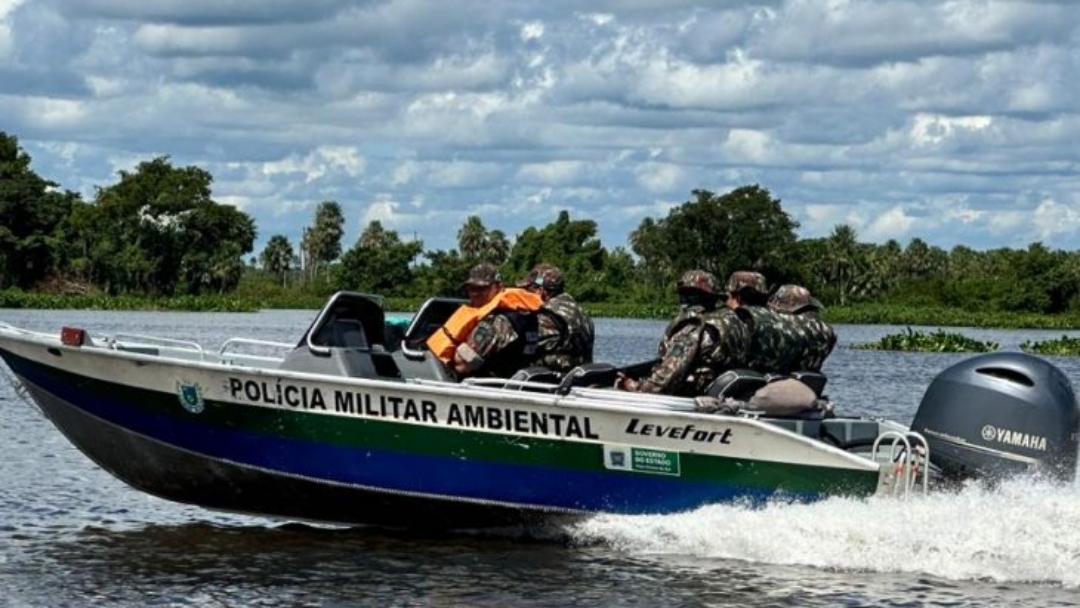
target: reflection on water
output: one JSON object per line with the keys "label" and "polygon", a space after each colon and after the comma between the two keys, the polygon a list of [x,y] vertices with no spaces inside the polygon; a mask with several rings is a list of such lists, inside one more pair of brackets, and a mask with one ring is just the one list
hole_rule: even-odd
{"label": "reflection on water", "polygon": [[[603,606],[889,606],[1080,605],[1080,488],[1022,479],[992,490],[973,486],[958,493],[904,501],[834,499],[810,505],[774,505],[764,509],[718,506],[667,517],[600,517],[567,529],[436,536],[306,526],[213,512],[159,500],[122,486],[79,454],[39,414],[16,397],[4,377],[0,380],[0,606]],[[839,348],[826,364],[830,395],[842,411],[910,420],[931,377],[966,355],[881,353],[850,348],[903,328],[842,325]],[[84,325],[104,334],[119,331],[197,340],[211,347],[239,334],[294,343],[306,327],[314,311],[277,311],[254,314],[133,313],[65,311],[0,311],[0,321],[51,332],[63,324]],[[621,364],[651,358],[665,322],[599,319],[597,357]],[[1015,350],[1023,340],[1059,337],[1062,332],[963,330],[965,334]],[[1055,360],[1080,387],[1080,367],[1074,359]]]}

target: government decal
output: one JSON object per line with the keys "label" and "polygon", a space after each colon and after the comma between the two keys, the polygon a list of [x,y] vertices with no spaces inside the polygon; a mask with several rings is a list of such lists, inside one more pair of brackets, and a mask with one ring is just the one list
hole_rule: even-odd
{"label": "government decal", "polygon": [[176,388],[179,400],[182,406],[191,413],[201,413],[205,408],[200,385],[197,383],[181,381],[176,381]]}

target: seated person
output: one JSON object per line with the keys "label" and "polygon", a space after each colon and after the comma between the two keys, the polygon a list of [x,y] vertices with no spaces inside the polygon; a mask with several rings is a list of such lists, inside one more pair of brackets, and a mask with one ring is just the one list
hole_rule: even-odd
{"label": "seated person", "polygon": [[767,306],[769,296],[765,277],[760,273],[749,271],[735,271],[730,277],[727,284],[727,307],[733,310],[746,325],[750,334],[750,343],[745,367],[766,374],[788,374],[801,370],[803,354],[803,339],[799,333],[799,329],[790,315],[775,312]]}
{"label": "seated person", "polygon": [[520,368],[530,365],[534,357],[538,338],[536,312],[543,302],[539,296],[522,289],[505,287],[501,277],[494,265],[482,262],[471,269],[463,285],[469,297],[469,303],[460,307],[445,323],[428,338],[427,344],[432,353],[457,374],[459,378],[479,375],[508,377]]}
{"label": "seated person", "polygon": [[744,367],[749,343],[749,333],[746,325],[727,307],[716,307],[721,294],[715,276],[703,270],[691,270],[684,274],[676,286],[680,301],[680,311],[666,329],[658,349],[660,360],[645,378],[639,381],[620,374],[614,386],[623,390],[689,396],[700,395],[719,374],[728,369]]}
{"label": "seated person", "polygon": [[538,314],[539,339],[535,364],[563,374],[576,367],[592,362],[595,333],[593,321],[570,294],[565,292],[563,274],[558,267],[547,264],[537,264],[518,286],[539,295],[544,303]]}
{"label": "seated person", "polygon": [[822,319],[819,313],[823,308],[819,301],[810,294],[809,290],[799,285],[785,284],[778,288],[768,301],[769,308],[775,312],[790,316],[799,330],[799,334],[803,336],[799,370],[820,372],[825,361],[836,345],[837,337],[833,328]]}

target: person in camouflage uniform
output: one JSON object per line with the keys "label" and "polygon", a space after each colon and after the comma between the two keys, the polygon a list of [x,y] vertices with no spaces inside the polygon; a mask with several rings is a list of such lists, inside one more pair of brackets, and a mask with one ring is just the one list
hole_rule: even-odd
{"label": "person in camouflage uniform", "polygon": [[680,301],[680,311],[668,326],[658,348],[660,360],[645,378],[639,381],[620,374],[614,385],[622,390],[690,396],[701,395],[718,375],[729,369],[744,367],[750,338],[747,326],[729,308],[716,306],[721,295],[718,282],[712,274],[702,270],[691,270],[684,274],[677,285]]}
{"label": "person in camouflage uniform", "polygon": [[793,315],[777,313],[767,306],[769,294],[765,278],[761,273],[746,271],[736,271],[730,276],[726,287],[728,295],[727,306],[736,312],[746,325],[751,335],[746,367],[763,373],[778,374],[788,374],[802,369],[804,354],[802,330]]}
{"label": "person in camouflage uniform", "polygon": [[[459,377],[478,376],[508,377],[521,368],[530,365],[535,355],[539,337],[535,312],[523,310],[519,311],[499,310],[484,316],[475,326],[467,339],[457,347],[452,363],[453,370]],[[469,305],[480,309],[500,295],[505,288],[502,278],[494,265],[487,263],[481,263],[472,268],[464,284],[470,300]],[[536,300],[536,309],[540,306],[539,298],[530,294],[528,297]]]}
{"label": "person in camouflage uniform", "polygon": [[536,265],[518,285],[539,295],[544,302],[537,315],[539,339],[534,363],[564,374],[577,366],[592,362],[595,337],[594,323],[572,296],[565,292],[565,282],[561,270],[553,265],[540,263]]}
{"label": "person in camouflage uniform", "polygon": [[778,288],[768,301],[769,308],[782,316],[791,316],[802,340],[801,369],[820,372],[825,361],[834,348],[837,341],[835,331],[819,315],[823,307],[817,299],[813,297],[805,287],[791,284],[785,284]]}

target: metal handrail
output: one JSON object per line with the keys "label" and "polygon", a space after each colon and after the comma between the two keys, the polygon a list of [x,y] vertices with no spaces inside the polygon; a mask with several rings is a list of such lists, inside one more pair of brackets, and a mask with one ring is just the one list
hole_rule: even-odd
{"label": "metal handrail", "polygon": [[[920,475],[922,479],[922,490],[924,494],[928,492],[929,464],[929,445],[923,435],[914,431],[901,432],[892,430],[887,430],[879,435],[875,440],[872,448],[871,459],[877,462],[879,451],[885,442],[890,439],[888,460],[895,468],[892,475],[897,481],[893,488],[893,493],[905,496],[909,496],[918,484]],[[897,446],[903,446],[898,460]]]}
{"label": "metal handrail", "polygon": [[[273,347],[274,348],[291,349],[296,346],[292,343],[237,337],[226,340],[219,349],[218,356],[224,356],[228,348],[233,345],[242,344]],[[235,354],[244,354],[242,353],[232,353]]]}
{"label": "metal handrail", "polygon": [[127,333],[118,333],[111,336],[107,342],[110,348],[118,349],[118,344],[123,340],[148,341],[150,345],[171,346],[183,349],[196,351],[202,359],[205,357],[205,352],[202,346],[196,342],[162,337]]}

